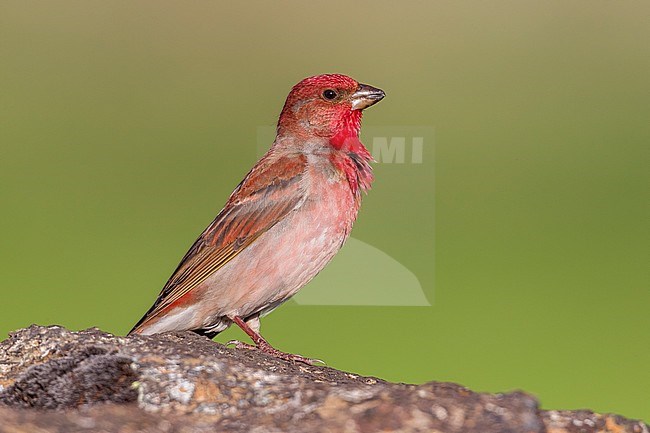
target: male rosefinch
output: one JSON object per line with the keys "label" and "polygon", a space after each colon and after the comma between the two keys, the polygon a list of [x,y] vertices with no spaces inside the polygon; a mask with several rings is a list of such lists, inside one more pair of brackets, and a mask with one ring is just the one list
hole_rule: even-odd
{"label": "male rosefinch", "polygon": [[[373,179],[370,153],[359,140],[362,110],[381,100],[385,95],[382,90],[362,84],[345,75],[329,74],[306,78],[291,89],[279,118],[276,138],[272,146],[235,189],[223,209],[189,249],[149,310],[129,334],[152,334],[161,332],[190,330],[211,338],[234,323],[249,335],[259,350],[282,359],[312,363],[312,359],[282,352],[272,347],[259,333],[260,319],[286,301],[315,276],[336,254],[349,236],[361,202],[361,192],[369,190]],[[251,346],[238,342],[238,346]]]}

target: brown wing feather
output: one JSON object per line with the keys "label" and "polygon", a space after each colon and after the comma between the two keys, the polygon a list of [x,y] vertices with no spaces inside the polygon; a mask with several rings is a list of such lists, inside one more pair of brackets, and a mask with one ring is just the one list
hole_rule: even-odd
{"label": "brown wing feather", "polygon": [[302,202],[304,197],[301,181],[307,162],[305,156],[301,154],[277,157],[270,151],[251,171],[232,193],[224,208],[215,219],[204,231],[185,255],[176,269],[161,291],[155,303],[129,333],[132,333],[151,320],[157,317],[203,282],[209,276],[217,271],[241,252],[257,238],[282,219]]}

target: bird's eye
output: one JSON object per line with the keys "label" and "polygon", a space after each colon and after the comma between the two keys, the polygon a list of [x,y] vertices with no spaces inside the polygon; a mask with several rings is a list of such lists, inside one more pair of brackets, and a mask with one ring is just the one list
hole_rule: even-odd
{"label": "bird's eye", "polygon": [[336,91],[331,89],[327,89],[322,94],[325,99],[329,100],[333,100],[338,96]]}

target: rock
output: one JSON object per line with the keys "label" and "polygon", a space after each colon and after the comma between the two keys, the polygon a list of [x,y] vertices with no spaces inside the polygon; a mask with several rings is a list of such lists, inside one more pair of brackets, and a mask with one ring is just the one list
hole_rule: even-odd
{"label": "rock", "polygon": [[536,399],[522,392],[503,394],[476,393],[456,384],[431,382],[423,385],[398,384],[323,367],[315,367],[290,363],[267,356],[255,350],[231,349],[189,332],[149,336],[117,337],[96,329],[74,332],[55,326],[46,327],[32,326],[14,333],[0,344],[0,432],[215,432],[374,432],[378,431],[492,433],[577,432],[650,433],[647,425],[612,415],[600,415],[585,411],[540,411]]}

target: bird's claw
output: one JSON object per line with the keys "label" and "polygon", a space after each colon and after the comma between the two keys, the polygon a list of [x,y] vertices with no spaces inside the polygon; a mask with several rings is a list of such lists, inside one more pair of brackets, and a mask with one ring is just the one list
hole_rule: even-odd
{"label": "bird's claw", "polygon": [[229,346],[234,346],[235,349],[243,349],[252,350],[256,349],[268,355],[291,362],[299,362],[314,366],[317,364],[321,364],[326,367],[326,363],[322,360],[313,358],[309,358],[296,354],[286,353],[274,348],[268,343],[264,342],[256,346],[242,342],[238,340],[230,340],[224,345]]}
{"label": "bird's claw", "polygon": [[273,347],[268,343],[266,341],[262,341],[257,347],[262,352],[277,358],[292,362],[299,362],[313,366],[318,363],[325,365],[324,361],[317,359],[308,358],[301,355],[283,352]]}
{"label": "bird's claw", "polygon": [[234,346],[234,348],[239,349],[247,349],[249,350],[256,349],[256,346],[249,344],[243,342],[238,340],[230,340],[224,345],[227,346]]}

